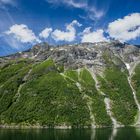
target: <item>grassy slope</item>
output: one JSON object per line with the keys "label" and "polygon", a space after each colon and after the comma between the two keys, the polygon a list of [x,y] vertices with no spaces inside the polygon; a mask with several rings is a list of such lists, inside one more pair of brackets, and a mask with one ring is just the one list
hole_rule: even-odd
{"label": "grassy slope", "polygon": [[18,73],[19,73],[22,68],[25,67],[26,64],[28,60],[27,61],[25,60],[21,60],[23,61],[19,61],[15,62],[17,61],[12,61],[7,64],[8,65],[3,66],[0,70],[0,85],[1,85],[8,80],[10,80],[8,79],[14,76]]}
{"label": "grassy slope", "polygon": [[[71,125],[74,127],[90,126],[91,122],[90,117],[90,113],[89,109],[87,105],[88,100],[83,98],[84,94],[88,96],[92,99],[92,108],[95,119],[96,124],[101,126],[105,125],[111,125],[111,121],[105,110],[104,97],[99,94],[95,87],[95,82],[92,77],[88,70],[82,69],[78,76],[78,72],[73,70],[68,70],[63,74],[67,76],[66,78],[60,73],[64,71],[62,66],[56,66],[52,60],[48,60],[37,64],[32,66],[31,62],[23,61],[15,62],[14,61],[14,65],[8,65],[0,69],[0,86],[4,84],[4,86],[0,88],[0,115],[1,123],[5,123],[26,124],[26,125],[39,123],[41,125],[55,126],[56,125]],[[137,108],[134,102],[131,89],[130,89],[125,72],[121,72],[119,68],[115,66],[109,61],[109,66],[112,65],[105,72],[105,78],[103,79],[99,77],[102,87],[101,88],[110,98],[113,101],[112,106],[113,113],[117,120],[127,125],[133,123],[136,114]],[[20,92],[20,97],[17,102],[14,95],[18,92],[19,85],[23,83],[23,78],[28,72],[31,67],[33,67],[32,71],[29,76],[27,81],[23,87]],[[77,82],[81,84],[82,90],[81,92],[76,85]]]}
{"label": "grassy slope", "polygon": [[39,123],[42,125],[46,125],[51,126],[64,124],[68,125],[72,125],[74,127],[81,127],[86,125],[86,126],[90,125],[90,118],[88,109],[86,104],[83,98],[82,98],[78,88],[73,83],[66,80],[60,74],[52,60],[49,60],[35,66],[34,67],[32,72],[31,73],[28,81],[22,89],[20,98],[19,102],[12,104],[8,110],[1,115],[3,121],[3,119],[8,123],[14,122],[15,123],[32,124]]}
{"label": "grassy slope", "polygon": [[[80,84],[82,88],[82,92],[81,92],[84,96],[84,94],[88,96],[93,100],[91,100],[92,102],[92,113],[93,113],[95,117],[95,121],[96,125],[103,126],[109,126],[111,125],[111,121],[109,117],[106,112],[104,101],[104,98],[100,95],[95,87],[95,82],[90,73],[87,69],[83,68],[80,72],[78,77],[78,73],[79,72],[70,70],[66,72],[66,75],[70,77],[76,82],[80,83]],[[88,99],[87,102],[89,102]]]}
{"label": "grassy slope", "polygon": [[101,89],[112,101],[112,110],[114,114],[114,115],[118,121],[122,123],[122,124],[129,125],[134,123],[135,117],[137,113],[137,107],[134,101],[132,91],[129,85],[127,78],[127,72],[120,69],[119,64],[117,67],[108,57],[108,55],[105,56],[107,67],[104,74],[104,78],[103,78],[99,76],[98,78],[100,82],[101,88]]}
{"label": "grassy slope", "polygon": [[23,83],[23,78],[29,70],[30,69],[30,65],[25,61],[20,61],[22,62],[15,62],[15,63],[11,65],[12,64],[5,66],[7,67],[2,68],[0,72],[0,79],[1,83],[0,94],[0,114],[8,109],[15,101],[14,97],[18,90],[19,85],[22,83]]}

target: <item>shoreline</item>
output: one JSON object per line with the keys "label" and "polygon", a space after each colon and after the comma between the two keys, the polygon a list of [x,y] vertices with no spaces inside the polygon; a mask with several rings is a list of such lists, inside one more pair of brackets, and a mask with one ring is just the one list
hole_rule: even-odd
{"label": "shoreline", "polygon": [[56,126],[52,127],[37,125],[28,125],[30,126],[24,125],[0,125],[0,129],[56,129],[57,130],[58,129],[65,130],[80,129],[91,129],[106,128],[110,128],[114,129],[128,127],[140,127],[140,126],[120,126],[116,127],[110,126],[98,126],[94,127],[90,126],[79,127],[65,126],[66,125],[62,126],[64,125],[60,126]]}

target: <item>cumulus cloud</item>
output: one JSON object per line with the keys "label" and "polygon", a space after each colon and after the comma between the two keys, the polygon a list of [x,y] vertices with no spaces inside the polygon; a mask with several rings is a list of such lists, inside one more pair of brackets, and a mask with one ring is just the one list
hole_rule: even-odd
{"label": "cumulus cloud", "polygon": [[77,20],[73,20],[72,23],[71,23],[67,25],[66,26],[66,31],[62,31],[58,29],[57,29],[53,32],[52,33],[52,38],[56,41],[66,41],[70,42],[75,40],[76,36],[76,30],[74,26],[80,26],[78,27],[82,26]]}
{"label": "cumulus cloud", "polygon": [[95,31],[91,31],[91,27],[88,27],[87,29],[86,27],[82,34],[81,41],[82,42],[91,42],[91,43],[104,41],[108,41],[105,37],[103,33],[105,32],[101,29]]}
{"label": "cumulus cloud", "polygon": [[110,23],[109,22],[108,28],[108,32],[110,36],[111,37],[115,39],[119,40],[123,42],[128,41],[134,39],[135,39],[140,36],[140,13],[135,13],[128,15],[121,19],[118,19]]}
{"label": "cumulus cloud", "polygon": [[93,20],[95,20],[99,19],[104,16],[105,12],[105,10],[103,9],[97,9],[95,5],[89,5],[88,0],[77,0],[79,1],[75,0],[45,0],[50,3],[60,5],[61,7],[61,4],[65,4],[63,5],[75,8],[78,8],[83,10],[87,13],[87,17]]}
{"label": "cumulus cloud", "polygon": [[12,26],[11,26],[9,30],[5,32],[6,35],[10,35],[14,37],[16,39],[22,43],[31,43],[40,42],[40,40],[35,36],[34,32],[27,27],[27,25],[21,24],[20,25],[16,24]]}
{"label": "cumulus cloud", "polygon": [[52,28],[45,28],[39,35],[40,37],[45,39],[48,38],[52,31]]}

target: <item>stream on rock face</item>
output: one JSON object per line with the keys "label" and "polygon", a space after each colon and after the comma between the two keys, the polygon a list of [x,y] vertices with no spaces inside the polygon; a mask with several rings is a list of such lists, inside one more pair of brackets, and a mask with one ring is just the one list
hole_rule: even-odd
{"label": "stream on rock face", "polygon": [[132,90],[133,96],[136,104],[138,108],[139,114],[138,112],[138,117],[137,121],[135,125],[140,125],[140,105],[137,98],[136,93],[131,83],[131,76],[129,76],[128,79],[129,84]]}
{"label": "stream on rock face", "polygon": [[132,66],[134,67],[130,67],[130,64],[126,63],[125,64],[127,69],[129,73],[128,80],[128,82],[131,88],[134,99],[135,102],[138,108],[138,116],[136,121],[134,125],[140,125],[140,104],[137,98],[135,88],[134,90],[133,86],[131,82],[131,79],[133,75],[135,68],[137,65],[138,63],[139,65],[139,61],[137,62]]}
{"label": "stream on rock face", "polygon": [[[105,99],[104,97],[105,108],[106,106],[106,111],[112,121],[113,127],[116,128],[120,126],[120,125],[117,121],[115,117],[114,117],[112,112],[111,111],[111,99],[110,101],[109,96],[108,98],[106,97]],[[92,77],[95,81],[95,86],[98,91],[101,95],[105,96],[107,94],[105,94],[100,90],[99,83],[92,69],[89,70],[92,76]]]}
{"label": "stream on rock face", "polygon": [[114,129],[115,128],[119,127],[119,125],[116,119],[112,114],[111,110],[111,106],[110,103],[111,105],[110,100],[109,98],[105,98],[104,100],[106,107],[107,114],[109,115],[112,121],[113,125]]}

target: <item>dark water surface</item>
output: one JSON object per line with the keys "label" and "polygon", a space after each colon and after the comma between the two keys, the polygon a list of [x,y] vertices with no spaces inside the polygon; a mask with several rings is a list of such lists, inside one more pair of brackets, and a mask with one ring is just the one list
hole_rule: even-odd
{"label": "dark water surface", "polygon": [[24,130],[16,130],[0,129],[0,140],[140,140],[140,128],[125,128],[113,129],[106,128],[102,129],[96,129],[92,130],[88,129],[84,129],[66,130],[54,130],[44,129]]}

